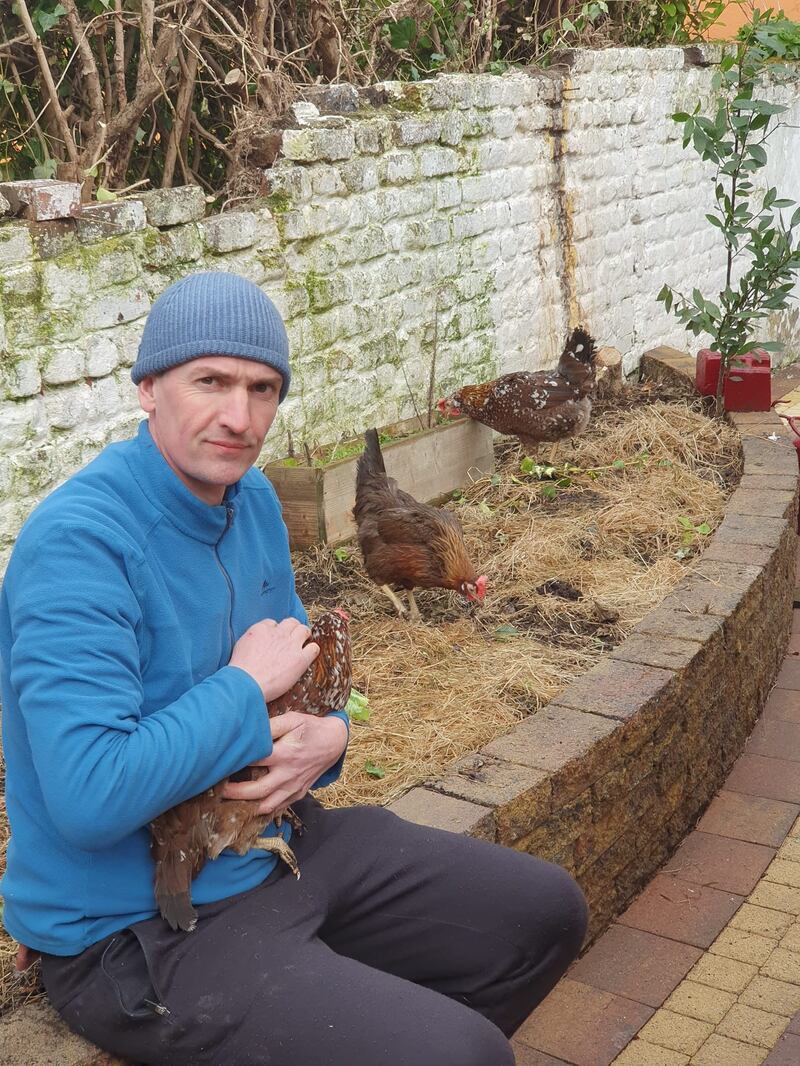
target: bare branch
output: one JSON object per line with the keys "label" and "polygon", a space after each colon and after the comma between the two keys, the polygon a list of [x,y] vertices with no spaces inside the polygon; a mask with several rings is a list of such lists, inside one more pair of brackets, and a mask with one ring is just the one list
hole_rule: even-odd
{"label": "bare branch", "polygon": [[9,61],[9,69],[13,80],[19,91],[19,94],[30,123],[30,127],[35,133],[39,141],[42,152],[45,159],[50,156],[50,149],[39,122],[26,92],[23,91],[23,85],[16,65],[13,59]]}
{"label": "bare branch", "polygon": [[234,160],[233,154],[226,145],[222,142],[212,133],[205,128],[197,117],[196,113],[192,112],[191,117],[191,123],[201,137],[210,143],[223,155],[229,160]]}
{"label": "bare branch", "polygon": [[104,111],[106,124],[109,121],[112,111],[114,100],[114,91],[112,82],[111,73],[102,37],[102,35],[94,35],[99,37],[99,47],[98,49],[101,61],[103,77],[103,85],[104,89],[103,94],[105,109]]}
{"label": "bare branch", "polygon": [[114,66],[117,90],[117,108],[123,108],[127,102],[127,96],[125,76],[126,65],[125,60],[125,46],[124,25],[122,17],[122,0],[115,0],[114,32],[115,36],[114,57]]}
{"label": "bare branch", "polygon": [[154,0],[141,0],[139,55],[135,93],[138,94],[143,87],[147,78],[148,72],[152,67],[152,55],[154,32]]}
{"label": "bare branch", "polygon": [[82,61],[82,79],[86,87],[89,107],[89,136],[85,156],[90,159],[101,154],[105,139],[106,123],[100,118],[107,113],[99,73],[94,55],[88,41],[86,30],[77,11],[75,0],[61,0],[77,51]]}
{"label": "bare branch", "polygon": [[17,0],[17,12],[36,55],[39,66],[45,86],[49,103],[55,118],[69,158],[73,164],[78,165],[79,155],[75,142],[64,116],[42,43],[35,30],[28,10],[26,0]]}
{"label": "bare branch", "polygon": [[165,156],[162,186],[166,188],[172,185],[175,164],[179,154],[184,165],[182,146],[184,141],[184,136],[189,127],[192,101],[194,95],[198,62],[196,45],[199,36],[196,32],[189,34],[189,40],[195,47],[189,50],[188,58],[179,57],[182,73],[175,109],[175,116]]}

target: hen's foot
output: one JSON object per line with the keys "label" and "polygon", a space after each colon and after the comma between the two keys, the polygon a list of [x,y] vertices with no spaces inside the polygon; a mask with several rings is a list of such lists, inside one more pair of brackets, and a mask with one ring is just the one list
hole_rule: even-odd
{"label": "hen's foot", "polygon": [[406,614],[406,607],[392,589],[387,585],[382,585],[381,590],[391,601],[401,616]]}
{"label": "hen's foot", "polygon": [[253,845],[254,848],[271,852],[275,854],[284,861],[296,878],[300,878],[300,871],[293,851],[282,837],[257,837]]}

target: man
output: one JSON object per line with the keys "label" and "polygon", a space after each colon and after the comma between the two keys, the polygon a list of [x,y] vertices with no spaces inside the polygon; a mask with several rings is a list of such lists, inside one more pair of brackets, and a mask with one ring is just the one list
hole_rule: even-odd
{"label": "man", "polygon": [[[6,927],[26,948],[42,953],[42,975],[51,1002],[71,1026],[103,1048],[141,1063],[300,1066],[512,1066],[508,1036],[553,985],[580,948],[587,922],[583,897],[564,870],[513,851],[405,822],[379,807],[326,811],[305,793],[338,777],[347,738],[346,716],[284,715],[270,722],[264,705],[293,685],[317,654],[295,591],[286,533],[273,489],[253,465],[290,382],[287,336],[279,314],[259,288],[232,274],[193,274],[169,288],[152,307],[132,374],[147,419],[134,440],[111,446],[44,501],[22,529],[6,575],[0,602],[3,720],[11,840],[3,889]],[[308,828],[292,845],[303,872],[299,883],[270,852],[225,853],[195,878],[192,897],[200,918],[194,933],[173,932],[155,912],[148,822],[159,813],[253,762],[270,767],[258,781],[227,785],[229,796],[253,798],[266,815],[293,802]]]}

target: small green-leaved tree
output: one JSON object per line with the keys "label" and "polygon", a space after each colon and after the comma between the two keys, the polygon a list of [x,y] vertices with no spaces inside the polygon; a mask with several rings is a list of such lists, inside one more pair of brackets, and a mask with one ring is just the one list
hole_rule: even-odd
{"label": "small green-leaved tree", "polygon": [[690,298],[666,283],[656,297],[695,335],[709,334],[712,348],[722,356],[716,398],[717,413],[723,411],[723,389],[727,369],[754,346],[777,351],[781,346],[777,341],[754,339],[760,322],[772,312],[786,308],[792,298],[795,274],[800,268],[800,210],[792,199],[780,198],[776,189],[757,190],[752,178],[767,165],[766,141],[782,124],[778,118],[788,108],[755,96],[760,75],[785,69],[785,62],[800,60],[800,25],[770,10],[754,11],[751,21],[741,29],[733,52],[724,56],[711,84],[716,94],[712,116],[701,115],[699,102],[692,114],[678,113],[671,117],[683,126],[683,146],[691,145],[703,160],[714,163],[715,209],[705,217],[720,233],[726,255],[725,287],[711,300],[695,287]]}

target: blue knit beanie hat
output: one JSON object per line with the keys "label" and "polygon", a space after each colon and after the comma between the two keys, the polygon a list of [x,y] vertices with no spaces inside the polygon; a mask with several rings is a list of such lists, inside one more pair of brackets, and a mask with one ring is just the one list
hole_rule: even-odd
{"label": "blue knit beanie hat", "polygon": [[284,377],[279,399],[283,401],[288,391],[291,378],[288,340],[285,327],[277,308],[261,289],[241,276],[225,272],[205,272],[191,275],[170,286],[154,303],[147,318],[136,361],[131,370],[132,381],[137,384],[146,376],[159,373],[202,355],[237,356],[268,364]]}

